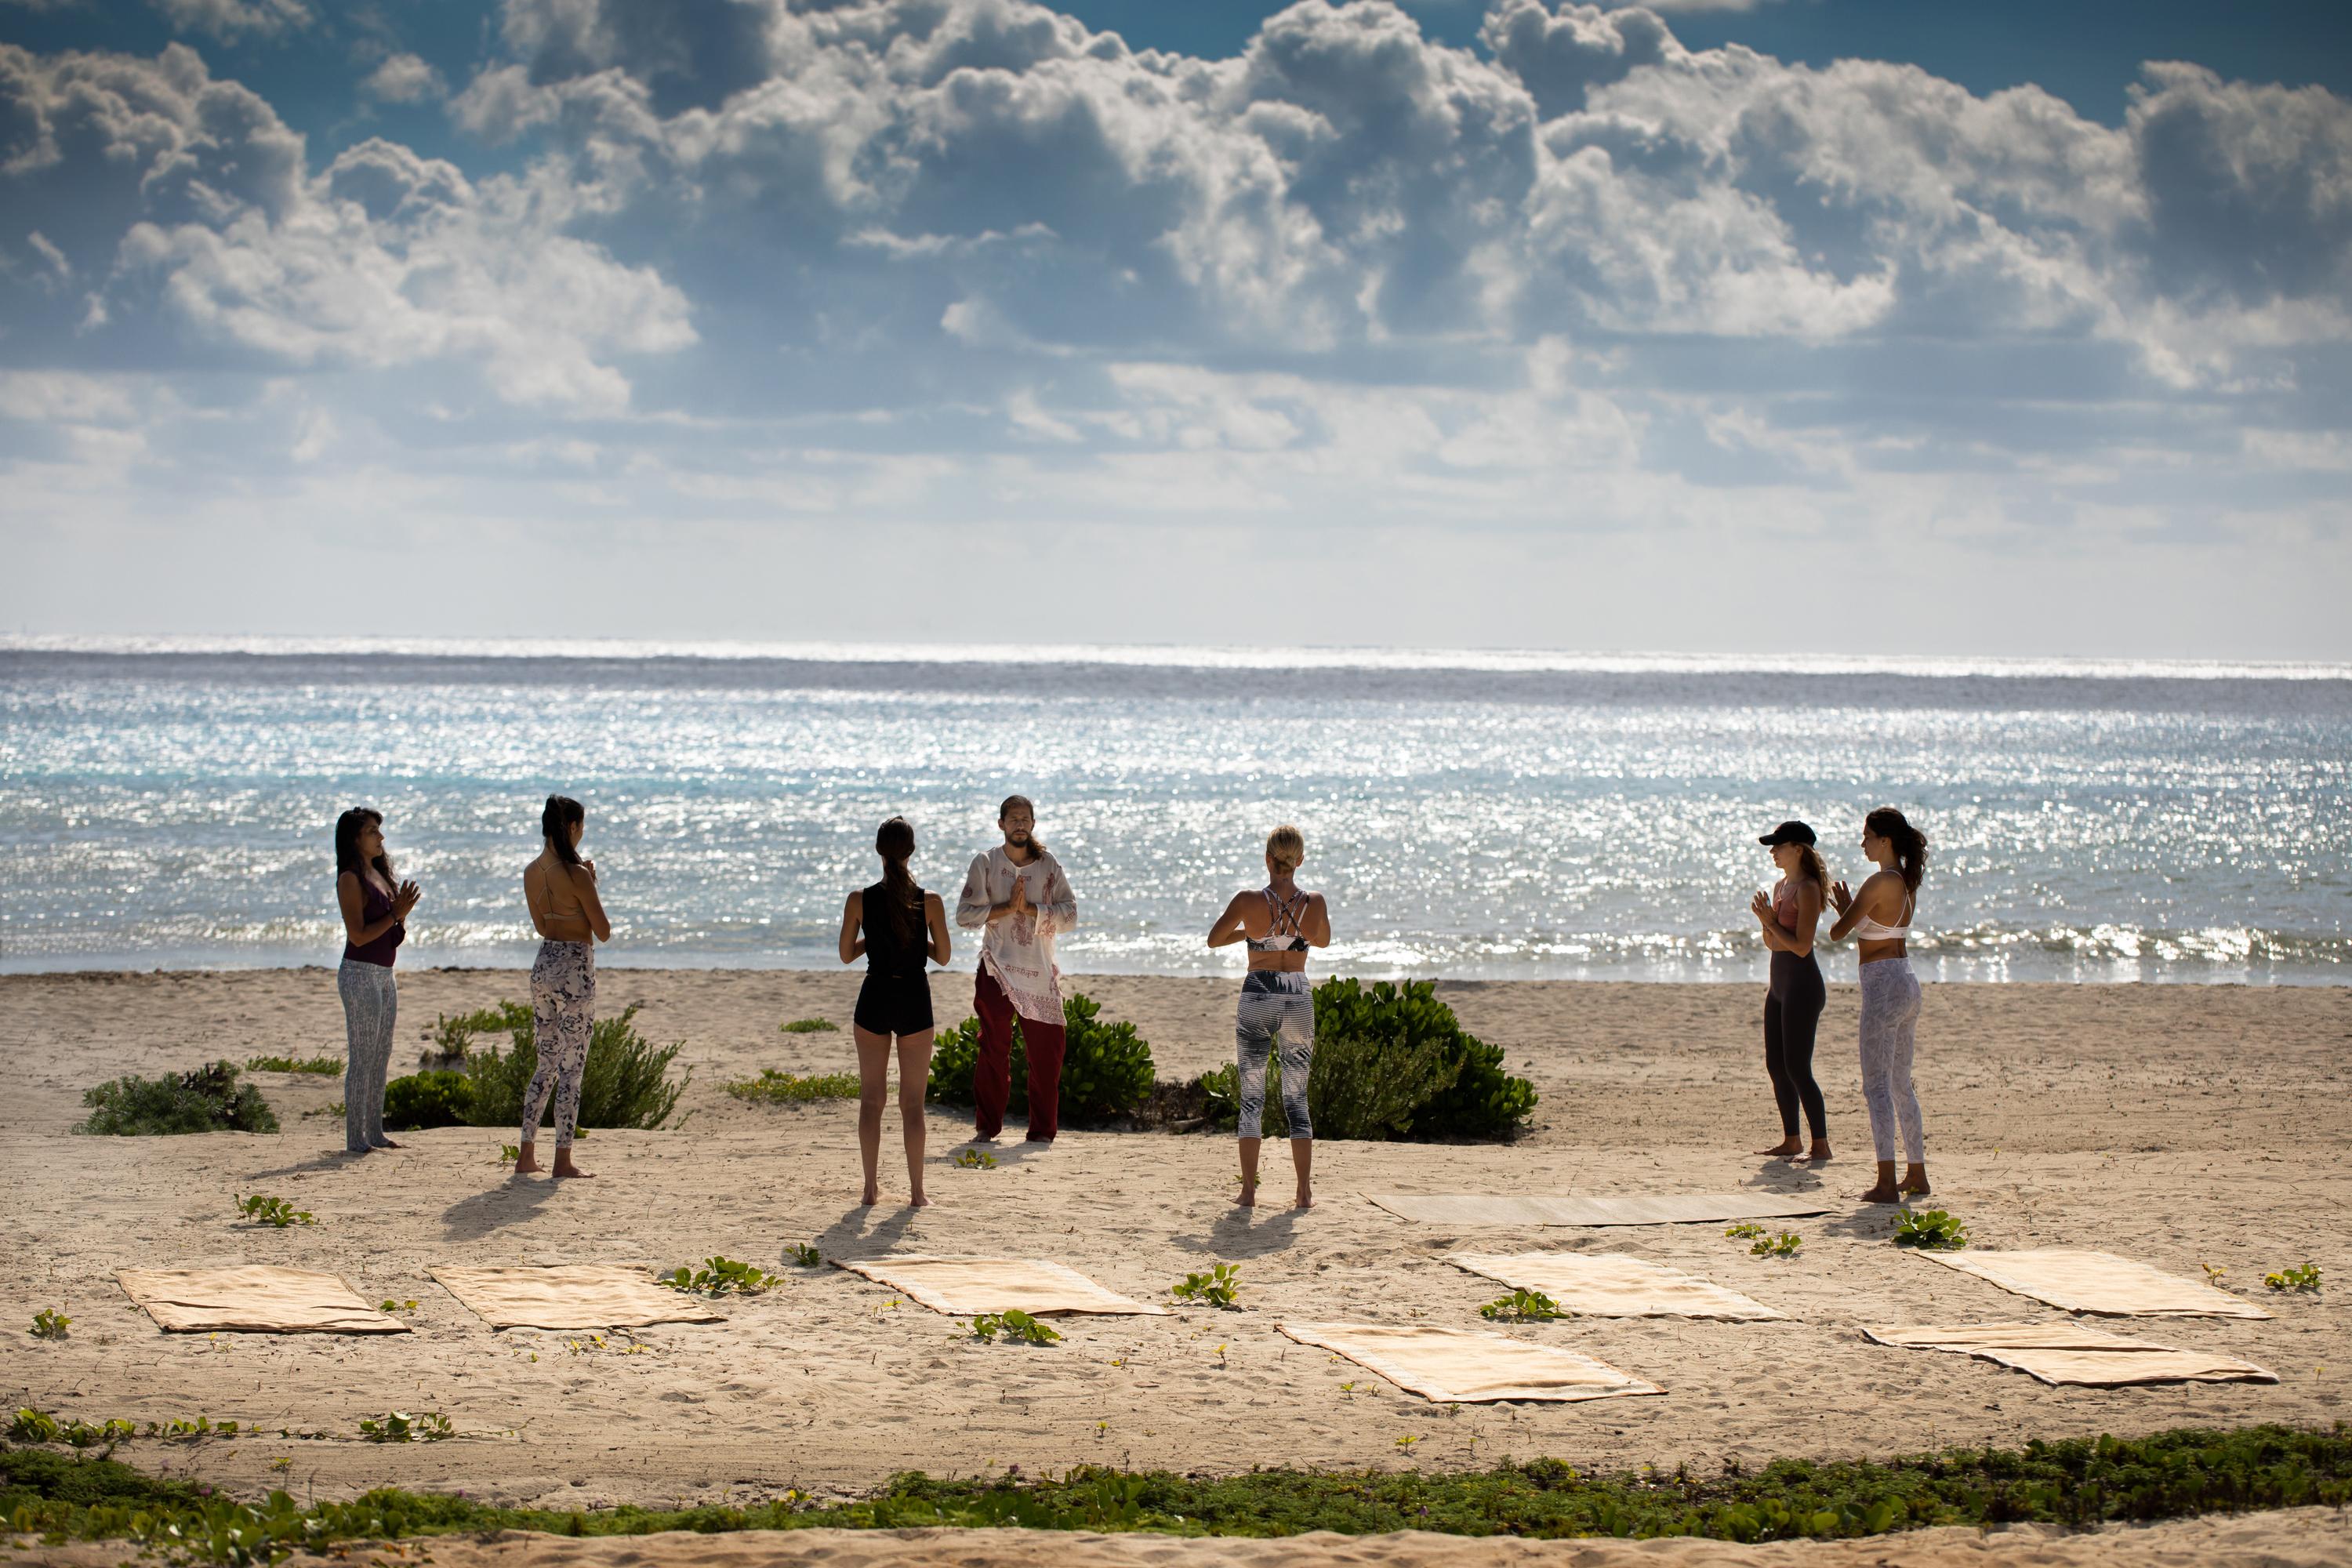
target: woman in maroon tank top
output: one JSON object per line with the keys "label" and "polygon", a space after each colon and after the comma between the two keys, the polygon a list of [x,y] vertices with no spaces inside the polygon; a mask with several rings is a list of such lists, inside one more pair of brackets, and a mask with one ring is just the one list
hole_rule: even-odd
{"label": "woman in maroon tank top", "polygon": [[396,882],[384,846],[381,814],[364,807],[344,811],[336,826],[337,899],[347,938],[337,983],[346,1016],[348,1047],[345,1099],[347,1153],[399,1146],[385,1135],[383,1102],[396,1015],[397,989],[394,970],[396,951],[404,937],[404,920],[420,897],[415,882]]}

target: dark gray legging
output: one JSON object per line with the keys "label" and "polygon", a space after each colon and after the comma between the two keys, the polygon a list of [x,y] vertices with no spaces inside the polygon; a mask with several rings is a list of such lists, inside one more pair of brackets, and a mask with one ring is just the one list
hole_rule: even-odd
{"label": "dark gray legging", "polygon": [[1817,963],[1811,955],[1775,951],[1771,957],[1770,980],[1764,1012],[1766,1062],[1787,1139],[1799,1134],[1798,1112],[1801,1102],[1814,1141],[1825,1139],[1825,1107],[1811,1068],[1817,1026],[1826,1002],[1825,985]]}

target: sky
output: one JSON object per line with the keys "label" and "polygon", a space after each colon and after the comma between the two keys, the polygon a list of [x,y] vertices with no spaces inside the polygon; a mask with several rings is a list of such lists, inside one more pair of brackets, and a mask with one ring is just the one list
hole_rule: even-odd
{"label": "sky", "polygon": [[1292,6],[1160,0],[0,0],[0,632],[1378,646],[2352,660],[2352,5],[1713,0],[1643,8],[1517,0],[1308,0]]}

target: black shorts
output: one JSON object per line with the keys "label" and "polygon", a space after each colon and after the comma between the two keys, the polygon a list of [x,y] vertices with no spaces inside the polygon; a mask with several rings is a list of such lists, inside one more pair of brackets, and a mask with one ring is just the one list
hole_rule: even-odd
{"label": "black shorts", "polygon": [[855,1026],[870,1033],[891,1036],[906,1036],[934,1028],[934,1018],[927,975],[892,977],[869,972],[860,990],[854,1015]]}

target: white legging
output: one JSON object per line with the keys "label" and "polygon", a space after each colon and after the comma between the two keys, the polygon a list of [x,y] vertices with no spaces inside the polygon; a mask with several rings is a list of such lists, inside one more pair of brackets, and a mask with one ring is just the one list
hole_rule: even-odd
{"label": "white legging", "polygon": [[1890,957],[1860,965],[1861,1008],[1860,1033],[1861,1074],[1877,1161],[1890,1163],[1895,1158],[1898,1122],[1906,1160],[1913,1164],[1924,1164],[1924,1132],[1921,1110],[1913,1084],[1914,1031],[1922,1005],[1921,988],[1906,959]]}

